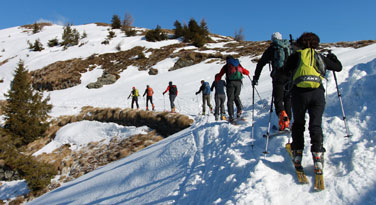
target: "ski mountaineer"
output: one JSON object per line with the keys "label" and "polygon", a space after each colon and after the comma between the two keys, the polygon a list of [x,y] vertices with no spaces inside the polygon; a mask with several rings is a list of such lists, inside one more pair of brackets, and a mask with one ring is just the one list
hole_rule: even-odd
{"label": "ski mountaineer", "polygon": [[148,107],[148,103],[150,100],[150,102],[152,106],[152,108],[153,112],[155,108],[153,102],[153,96],[154,92],[152,88],[148,85],[147,84],[145,91],[143,95],[143,98],[146,94],[147,95],[146,100],[146,108],[147,112],[149,110]]}
{"label": "ski mountaineer", "polygon": [[[215,114],[215,119],[217,122],[220,112],[220,119],[222,120],[226,120],[225,114],[225,110],[224,105],[226,98],[225,90],[226,82],[223,80],[217,80],[219,81],[214,80],[211,86],[211,90],[212,92],[215,87],[215,111],[214,116]],[[216,79],[217,77],[218,73],[215,77]]]}
{"label": "ski mountaineer", "polygon": [[166,90],[163,92],[163,96],[168,90],[169,92],[169,97],[171,109],[171,112],[175,113],[175,106],[174,102],[176,97],[177,97],[178,91],[176,85],[173,85],[172,81],[170,81],[168,86]]}
{"label": "ski mountaineer", "polygon": [[137,89],[134,87],[132,87],[132,90],[129,96],[128,95],[128,100],[131,96],[132,98],[131,108],[133,109],[134,105],[135,102],[138,110],[139,109],[138,98],[139,94],[138,89]]}
{"label": "ski mountaineer", "polygon": [[240,98],[243,74],[249,76],[249,71],[244,68],[240,63],[239,60],[234,58],[234,57],[230,55],[226,57],[226,64],[221,68],[220,72],[216,75],[215,80],[217,81],[221,80],[222,76],[226,73],[226,89],[228,101],[227,104],[228,108],[229,120],[232,123],[234,120],[234,101],[237,108],[237,118],[240,118],[242,111],[242,104]]}
{"label": "ski mountaineer", "polygon": [[335,55],[330,53],[326,56],[319,54],[316,50],[319,46],[320,39],[316,34],[305,32],[297,40],[297,45],[300,50],[290,56],[287,61],[285,70],[292,72],[292,108],[294,121],[292,127],[292,138],[291,149],[292,157],[295,168],[303,170],[301,163],[304,146],[305,116],[307,110],[309,115],[309,130],[311,141],[311,151],[314,163],[315,183],[315,189],[320,190],[324,189],[323,177],[324,157],[325,149],[323,145],[322,117],[325,107],[325,102],[324,89],[322,81],[325,76],[326,69],[338,72],[342,70],[342,65]]}
{"label": "ski mountaineer", "polygon": [[206,107],[205,105],[206,103],[209,108],[211,113],[213,110],[213,108],[210,101],[211,101],[210,95],[211,91],[209,83],[204,81],[205,80],[201,80],[201,85],[199,89],[195,94],[198,95],[201,91],[202,93],[202,115],[205,115]]}
{"label": "ski mountaineer", "polygon": [[272,93],[276,114],[279,118],[279,130],[281,131],[290,128],[291,112],[291,97],[287,91],[287,86],[290,79],[291,72],[286,72],[284,68],[286,62],[288,57],[291,53],[291,48],[290,44],[288,40],[283,40],[282,36],[278,31],[272,34],[270,46],[265,50],[261,58],[258,62],[256,68],[253,78],[252,83],[253,86],[256,86],[263,68],[267,63],[270,63],[272,67],[272,70],[270,75],[272,79],[273,89]]}

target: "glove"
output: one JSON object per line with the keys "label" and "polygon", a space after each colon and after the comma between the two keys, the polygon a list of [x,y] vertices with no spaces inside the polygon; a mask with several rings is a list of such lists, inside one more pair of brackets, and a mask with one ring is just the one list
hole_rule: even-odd
{"label": "glove", "polygon": [[163,92],[163,95],[165,95],[165,92]]}
{"label": "glove", "polygon": [[252,86],[254,86],[258,85],[258,80],[254,80],[256,79],[252,80]]}
{"label": "glove", "polygon": [[197,92],[194,94],[198,95],[198,92]]}

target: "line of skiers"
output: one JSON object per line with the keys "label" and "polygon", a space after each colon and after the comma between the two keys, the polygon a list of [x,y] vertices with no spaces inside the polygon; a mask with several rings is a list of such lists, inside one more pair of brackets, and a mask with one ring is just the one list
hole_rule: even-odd
{"label": "line of skiers", "polygon": [[[169,92],[169,97],[171,108],[171,112],[175,112],[175,106],[174,102],[178,92],[176,85],[174,85],[173,86],[172,81],[170,81],[168,86],[164,92],[163,91],[163,95],[167,92]],[[144,98],[146,94],[146,109],[148,112],[149,108],[149,100],[152,107],[152,109],[154,112],[155,108],[153,101],[153,96],[154,92],[152,88],[148,85],[147,85],[143,95]],[[128,99],[132,97],[131,107],[132,109],[134,108],[134,104],[136,104],[137,109],[139,109],[138,99],[139,95],[139,92],[137,88],[133,87],[132,88],[130,95],[129,93]]]}
{"label": "line of skiers", "polygon": [[[322,171],[325,149],[323,145],[322,118],[325,107],[325,103],[324,88],[322,82],[325,77],[326,70],[339,71],[343,70],[340,62],[334,54],[330,53],[326,55],[320,54],[317,50],[320,40],[316,34],[308,32],[302,34],[295,42],[284,39],[278,31],[272,34],[270,46],[264,52],[256,67],[252,81],[253,88],[258,84],[259,78],[263,68],[268,63],[270,68],[273,88],[272,95],[272,104],[274,103],[275,110],[279,120],[279,130],[290,129],[290,121],[294,120],[291,128],[292,140],[291,147],[295,166],[301,166],[302,155],[304,146],[305,114],[308,110],[309,118],[309,131],[311,139],[311,150],[314,161],[316,174]],[[215,109],[214,113],[216,121],[219,119],[226,120],[225,113],[224,104],[227,93],[228,122],[234,122],[234,102],[236,107],[236,117],[240,119],[243,108],[240,97],[243,75],[247,75],[250,79],[249,71],[240,64],[239,60],[230,55],[226,59],[226,63],[216,75],[212,85],[202,80],[201,85],[196,95],[202,92],[202,113],[205,114],[207,105],[212,113],[213,107],[210,102],[210,92],[215,89]],[[174,101],[178,93],[176,86],[169,82],[167,89],[163,92],[163,96],[168,90],[171,107],[171,111],[175,113],[175,106]],[[148,95],[146,107],[148,111],[148,101],[150,101],[154,111],[154,105],[152,101],[153,90],[148,86],[144,94]],[[131,94],[132,98],[132,109],[135,102],[138,107],[137,99],[138,91],[134,87]],[[226,75],[226,81],[222,80],[222,75]]]}

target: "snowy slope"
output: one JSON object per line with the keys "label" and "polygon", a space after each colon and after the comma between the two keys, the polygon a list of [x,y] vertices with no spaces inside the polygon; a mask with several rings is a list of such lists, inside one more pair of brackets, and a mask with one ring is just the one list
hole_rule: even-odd
{"label": "snowy slope", "polygon": [[[126,158],[107,165],[66,184],[61,187],[34,200],[29,204],[269,204],[376,204],[376,166],[374,162],[376,153],[374,140],[376,127],[374,106],[376,102],[374,92],[376,81],[376,44],[359,49],[343,48],[332,48],[344,65],[344,70],[337,75],[342,94],[346,113],[353,136],[345,139],[345,131],[333,77],[329,72],[327,84],[327,108],[323,119],[326,153],[325,170],[326,190],[318,193],[313,192],[313,166],[307,137],[303,159],[310,185],[297,185],[294,170],[284,146],[288,140],[288,136],[281,136],[271,139],[267,150],[271,153],[264,157],[265,140],[262,136],[266,131],[269,111],[262,106],[270,101],[271,89],[271,81],[266,66],[262,74],[257,88],[261,95],[262,101],[256,94],[255,140],[251,139],[251,113],[252,105],[250,80],[244,78],[241,98],[245,109],[244,116],[249,121],[237,127],[222,121],[216,122],[213,116],[197,116],[201,109],[200,97],[194,94],[199,88],[201,79],[211,82],[223,64],[211,63],[202,63],[171,72],[166,72],[178,59],[166,59],[155,66],[159,71],[158,76],[151,76],[132,67],[124,71],[117,82],[96,90],[87,90],[86,83],[95,81],[102,71],[98,68],[84,74],[81,79],[83,84],[65,90],[49,92],[54,107],[52,116],[78,113],[82,106],[89,105],[100,107],[130,107],[126,98],[132,86],[136,86],[142,92],[148,83],[155,91],[155,103],[158,110],[168,109],[168,99],[161,94],[167,87],[168,81],[172,80],[178,87],[177,109],[182,113],[191,116],[196,120],[191,127]],[[39,53],[29,55],[25,60],[25,65],[32,71],[55,60],[61,60],[79,56],[89,56],[93,53],[115,52],[115,47],[120,41],[125,46],[139,45],[153,47],[177,43],[173,40],[151,44],[139,37],[125,38],[118,35],[111,46],[99,45],[107,33],[106,28],[93,25],[76,26],[88,33],[88,44],[82,47],[70,48],[66,51],[54,51],[47,47],[43,55]],[[0,73],[5,82],[0,85],[1,94],[6,91],[19,58],[27,55],[26,40],[18,40],[33,37],[13,28],[0,31],[0,48],[5,48],[6,52],[1,53],[0,62],[13,56],[18,55],[0,67]],[[61,33],[62,28],[54,25],[38,36],[44,42]],[[243,66],[254,73],[255,65],[248,56],[239,58]],[[221,43],[213,43],[209,47],[222,47]],[[142,98],[139,105],[144,109],[145,103]],[[273,123],[277,122],[273,113]],[[10,38],[6,33],[12,33]]]}

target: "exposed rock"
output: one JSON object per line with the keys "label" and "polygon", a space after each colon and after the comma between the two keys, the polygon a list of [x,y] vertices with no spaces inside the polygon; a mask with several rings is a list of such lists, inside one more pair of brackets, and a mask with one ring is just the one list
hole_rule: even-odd
{"label": "exposed rock", "polygon": [[150,68],[148,74],[151,75],[157,75],[158,74],[158,70],[153,68]]}
{"label": "exposed rock", "polygon": [[103,85],[107,85],[115,83],[117,79],[117,77],[116,75],[104,72],[102,76],[98,78],[96,82],[88,84],[86,87],[90,89],[99,88],[103,87]]}
{"label": "exposed rock", "polygon": [[3,166],[0,165],[0,181],[10,181],[19,180],[21,179],[18,172],[17,171],[12,169],[12,168],[8,166],[3,162],[2,164]]}
{"label": "exposed rock", "polygon": [[191,59],[179,58],[179,60],[175,63],[173,67],[168,70],[171,71],[176,70],[181,68],[190,66],[195,64],[194,60]]}

